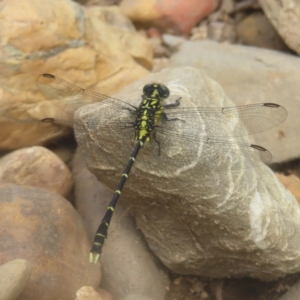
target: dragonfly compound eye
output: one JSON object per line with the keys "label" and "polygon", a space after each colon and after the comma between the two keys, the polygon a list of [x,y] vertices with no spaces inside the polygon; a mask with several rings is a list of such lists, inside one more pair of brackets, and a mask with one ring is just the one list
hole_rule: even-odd
{"label": "dragonfly compound eye", "polygon": [[143,93],[146,97],[150,97],[152,94],[154,89],[154,85],[152,84],[149,84],[145,85],[143,89]]}
{"label": "dragonfly compound eye", "polygon": [[168,98],[170,95],[170,90],[164,85],[159,85],[158,87],[158,91],[161,98]]}

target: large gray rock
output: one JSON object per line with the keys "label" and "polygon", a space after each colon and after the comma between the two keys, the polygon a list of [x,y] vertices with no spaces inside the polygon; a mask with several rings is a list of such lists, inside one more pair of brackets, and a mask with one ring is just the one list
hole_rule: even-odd
{"label": "large gray rock", "polygon": [[[226,153],[222,143],[217,150],[209,141],[212,151],[204,153],[206,139],[201,139],[201,134],[214,131],[212,126],[204,122],[201,116],[190,120],[187,113],[184,122],[161,143],[163,153],[156,157],[154,151],[141,150],[122,195],[122,199],[127,203],[128,209],[134,216],[150,247],[160,260],[174,272],[212,277],[247,276],[271,279],[300,270],[299,248],[300,236],[300,212],[298,204],[294,198],[280,183],[269,168],[265,166],[244,169],[242,165],[247,165],[247,160],[241,155],[233,156]],[[125,139],[127,132],[109,127],[119,115],[129,113],[121,108],[113,110],[106,104],[96,104],[86,106],[76,112],[76,121],[82,123],[75,126],[75,132],[89,168],[97,177],[111,188],[115,189],[130,155],[131,144]],[[228,99],[218,84],[204,75],[196,69],[186,67],[167,70],[151,75],[129,86],[116,96],[134,105],[139,105],[142,87],[147,83],[155,81],[165,83],[170,89],[173,96],[168,103],[181,96],[181,107],[210,106],[233,106],[232,102]],[[182,142],[174,140],[180,131],[185,138],[191,132],[181,132],[182,128],[189,129],[194,135]],[[237,132],[238,126],[229,118],[232,132]],[[230,129],[228,124],[222,123],[224,128],[217,127],[225,131]],[[236,166],[241,166],[238,170],[231,170]],[[222,163],[223,171],[217,169]],[[199,140],[195,138],[198,132]],[[272,139],[278,139],[275,134]],[[86,126],[86,131],[81,126]]]}

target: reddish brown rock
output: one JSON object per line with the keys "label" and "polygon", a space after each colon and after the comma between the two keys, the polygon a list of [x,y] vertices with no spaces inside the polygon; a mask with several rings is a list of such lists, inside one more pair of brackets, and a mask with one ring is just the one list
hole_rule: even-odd
{"label": "reddish brown rock", "polygon": [[146,75],[152,64],[152,49],[150,43],[142,36],[136,32],[131,22],[126,17],[122,15],[117,7],[94,7],[85,9],[72,1],[66,0],[55,1],[37,0],[24,0],[20,3],[16,0],[12,0],[7,2],[0,12],[0,56],[2,62],[0,76],[0,97],[1,101],[0,122],[1,131],[0,138],[0,149],[9,150],[36,144],[41,139],[36,129],[37,120],[47,117],[59,116],[62,112],[52,105],[47,103],[36,87],[36,78],[43,73],[53,73],[84,88],[89,88],[104,94],[112,94],[136,80]]}
{"label": "reddish brown rock", "polygon": [[45,148],[37,146],[34,147],[26,148],[14,151],[0,159],[0,181],[4,182],[38,187],[47,189],[51,191],[66,197],[69,195],[72,187],[72,176],[70,171],[66,165],[52,152]]}
{"label": "reddish brown rock", "polygon": [[56,299],[73,300],[78,289],[85,285],[97,287],[100,280],[100,270],[98,264],[90,264],[88,259],[90,246],[80,217],[70,203],[60,196],[54,193],[48,192],[44,189],[0,183],[0,264],[18,258],[26,259],[32,266],[32,275],[20,297],[23,300],[33,300],[37,299],[50,300]]}
{"label": "reddish brown rock", "polygon": [[145,0],[141,1],[127,0],[123,0],[121,4],[121,9],[129,18],[135,22],[149,27],[153,26],[158,27],[165,31],[174,33],[189,34],[192,28],[202,19],[211,13],[218,5],[220,1],[218,0],[203,1],[195,0],[186,1],[182,0],[177,1],[167,0],[162,1],[154,0]]}

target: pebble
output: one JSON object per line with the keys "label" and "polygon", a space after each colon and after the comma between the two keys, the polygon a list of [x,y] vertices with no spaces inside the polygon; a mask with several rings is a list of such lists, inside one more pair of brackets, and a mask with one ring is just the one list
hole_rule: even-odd
{"label": "pebble", "polygon": [[16,300],[22,292],[28,281],[30,277],[32,272],[32,268],[31,264],[27,261],[23,259],[14,259],[16,260],[9,261],[4,264],[0,265],[0,300]]}
{"label": "pebble", "polygon": [[76,296],[75,300],[105,300],[107,299],[103,299],[93,288],[88,286],[85,286],[81,288],[76,292]]}

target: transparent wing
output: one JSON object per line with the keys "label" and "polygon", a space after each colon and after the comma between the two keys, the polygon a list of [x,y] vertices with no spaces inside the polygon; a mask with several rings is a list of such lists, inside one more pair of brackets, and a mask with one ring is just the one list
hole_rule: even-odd
{"label": "transparent wing", "polygon": [[73,130],[74,130],[77,143],[79,144],[81,153],[88,159],[93,159],[101,164],[105,161],[109,161],[111,165],[115,166],[118,164],[113,159],[126,157],[128,160],[135,144],[135,133],[133,125],[136,116],[127,110],[123,110],[118,116],[119,120],[114,120],[115,111],[111,109],[102,110],[98,105],[98,113],[91,114],[90,111],[93,108],[85,107],[83,116],[78,119],[69,121],[69,120],[50,118],[43,119],[38,124],[38,128],[40,135],[44,137],[45,141],[56,140],[55,144],[71,150],[74,150],[74,145]]}
{"label": "transparent wing", "polygon": [[185,166],[197,164],[199,171],[203,171],[207,173],[218,170],[225,170],[230,169],[234,170],[258,167],[271,162],[272,156],[268,150],[260,146],[247,143],[237,143],[237,142],[208,138],[196,138],[186,135],[177,133],[166,135],[161,133],[158,128],[155,139],[152,139],[153,150],[145,152],[141,151],[139,155],[141,161],[145,161],[149,160],[147,164],[151,165],[151,161],[156,161],[158,166],[162,169],[166,169],[170,172],[175,172]]}
{"label": "transparent wing", "polygon": [[[197,119],[201,118],[205,126],[204,136],[216,137],[241,136],[252,134],[270,129],[282,123],[287,118],[287,111],[282,106],[271,103],[255,104],[242,106],[217,108],[213,107],[169,107],[165,109],[165,114],[169,120],[176,120]],[[121,110],[127,109],[131,111],[137,109],[133,106],[120,100],[104,95],[86,90],[78,87],[62,79],[50,74],[42,74],[37,81],[37,85],[39,89],[47,99],[62,110],[73,115],[78,108],[89,104],[98,102],[105,103],[112,106],[116,114]],[[164,122],[165,132],[175,130],[178,123],[170,122]]]}
{"label": "transparent wing", "polygon": [[73,116],[75,111],[79,108],[86,105],[98,102],[104,103],[115,106],[116,110],[125,108],[130,109],[135,109],[135,107],[127,103],[117,99],[101,94],[86,90],[76,86],[60,78],[50,74],[43,74],[38,77],[37,82],[37,86],[41,93],[50,101],[56,106],[65,112]]}
{"label": "transparent wing", "polygon": [[[140,154],[146,162],[154,157],[161,166],[171,166],[174,170],[182,165],[191,163],[200,152],[204,170],[219,170],[228,168],[226,162],[230,161],[230,169],[236,169],[254,167],[271,162],[271,153],[259,146],[243,143],[238,143],[217,139],[221,137],[229,138],[247,135],[269,129],[283,122],[287,116],[286,110],[277,104],[266,103],[233,107],[216,108],[212,107],[166,107],[155,130],[151,141]],[[50,118],[41,121],[43,132],[49,131],[52,136],[70,133],[69,128],[74,127],[76,135],[76,140],[80,143],[82,153],[88,158],[101,162],[109,161],[112,165],[116,165],[116,159],[120,158],[129,157],[133,147],[135,131],[133,126],[137,113],[136,108],[126,102],[104,95],[82,89],[55,76],[48,74],[42,74],[37,81],[37,86],[47,99],[62,110],[73,116],[80,107],[84,107],[84,112],[78,119],[69,121]],[[186,153],[184,158],[180,157],[180,153]]]}
{"label": "transparent wing", "polygon": [[[174,171],[181,166],[191,164],[195,159],[201,161],[202,168],[208,172],[209,170],[236,169],[250,168],[259,166],[270,163],[272,158],[271,153],[262,147],[246,143],[240,143],[213,138],[207,134],[208,130],[207,125],[200,116],[193,118],[193,112],[191,117],[187,114],[185,118],[181,117],[182,118],[166,119],[162,117],[152,137],[153,152],[152,150],[149,156],[156,156],[160,166],[166,169],[168,165],[172,165]],[[231,137],[230,132],[223,131],[220,136],[224,135],[227,139]]]}
{"label": "transparent wing", "polygon": [[[63,120],[52,118],[46,118],[38,122],[37,127],[38,132],[41,138],[40,139],[41,142],[46,142],[61,138],[59,143],[58,144],[64,147],[68,148],[67,143],[69,139],[73,134],[73,127],[74,123],[73,121]],[[62,137],[66,139],[66,141],[63,141]]]}
{"label": "transparent wing", "polygon": [[[98,127],[101,132],[108,132],[112,140],[114,138],[110,131],[118,131],[121,135],[121,140],[129,137],[131,146],[134,132],[132,124],[136,117],[136,108],[129,104],[120,100],[104,95],[86,90],[76,86],[60,78],[50,74],[41,74],[37,80],[37,86],[43,95],[54,105],[72,117],[68,120],[53,118],[48,118],[41,120],[38,124],[38,130],[45,141],[53,140],[61,137],[65,137],[66,141],[61,138],[55,143],[68,148],[68,140],[73,141],[69,134],[72,134],[72,128],[76,128],[76,140],[82,142],[86,137],[86,130],[91,133],[93,128]],[[80,107],[85,107],[85,115],[91,115],[88,121],[83,122],[80,120],[74,120],[74,114]],[[124,155],[131,155],[122,149],[123,153],[115,147],[113,152],[112,150],[113,157],[121,157]],[[92,156],[90,152],[85,150],[84,146],[80,148],[85,156]],[[103,140],[108,146],[108,138]],[[99,112],[95,116],[95,110]],[[98,124],[101,124],[101,128],[99,128]],[[90,107],[87,105],[94,104]]]}
{"label": "transparent wing", "polygon": [[[287,117],[287,111],[282,106],[271,103],[262,103],[256,104],[242,106],[218,108],[212,107],[183,107],[165,108],[165,114],[169,120],[180,120],[195,119],[202,118],[204,125],[203,136],[218,137],[234,137],[243,136],[267,130],[276,126],[283,122]],[[174,131],[179,123],[173,122],[166,122],[162,119],[165,132]],[[181,123],[180,126],[184,126]]]}

